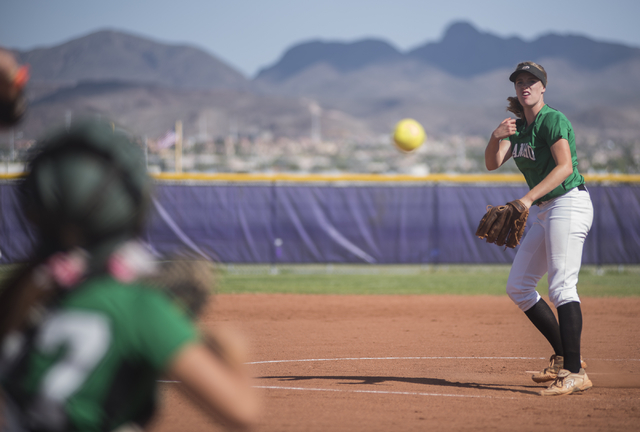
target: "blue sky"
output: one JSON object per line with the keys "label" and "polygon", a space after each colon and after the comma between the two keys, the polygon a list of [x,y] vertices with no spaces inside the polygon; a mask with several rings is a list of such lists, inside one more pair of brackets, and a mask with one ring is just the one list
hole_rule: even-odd
{"label": "blue sky", "polygon": [[585,35],[599,41],[616,42],[640,48],[640,0],[539,0],[535,1],[471,0],[320,0],[80,0],[0,0],[0,45],[23,50],[53,46],[101,29],[114,29],[124,31],[165,43],[194,45],[207,51],[249,77],[253,77],[261,68],[271,65],[291,46],[310,40],[341,41],[348,42],[371,37],[384,40],[404,51],[426,43],[439,40],[448,26],[454,21],[468,21],[480,30],[502,36],[518,36],[528,41],[548,33]]}

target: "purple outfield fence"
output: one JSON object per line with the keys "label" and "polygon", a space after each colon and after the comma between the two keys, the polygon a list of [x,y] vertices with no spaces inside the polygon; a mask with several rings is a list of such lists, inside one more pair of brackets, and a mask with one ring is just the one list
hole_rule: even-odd
{"label": "purple outfield fence", "polygon": [[[233,263],[366,263],[374,264],[511,263],[515,252],[491,245],[475,237],[475,230],[487,204],[501,204],[522,196],[527,191],[525,183],[450,182],[442,181],[368,181],[364,182],[342,181],[234,181],[228,182],[199,180],[195,181],[157,181],[149,224],[143,237],[159,255],[186,249],[218,262]],[[584,264],[640,264],[640,187],[638,183],[606,184],[595,182],[587,185],[594,203],[595,215],[592,229],[586,240],[583,257]],[[34,242],[32,231],[19,209],[16,180],[5,180],[0,186],[0,263],[22,262],[28,258]],[[529,221],[530,226],[538,210],[534,205]]]}

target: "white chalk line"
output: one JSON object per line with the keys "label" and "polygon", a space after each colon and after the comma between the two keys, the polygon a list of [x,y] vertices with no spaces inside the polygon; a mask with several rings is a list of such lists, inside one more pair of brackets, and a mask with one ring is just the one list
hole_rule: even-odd
{"label": "white chalk line", "polygon": [[[348,358],[334,358],[324,359],[320,358],[314,359],[295,359],[271,360],[248,362],[244,364],[251,365],[281,363],[308,362],[350,361],[377,360],[547,360],[547,357],[472,357],[438,356],[433,356],[429,357],[370,357]],[[603,361],[614,361],[618,362],[625,361],[640,361],[640,359],[602,359],[590,358],[584,360]]]}
{"label": "white chalk line", "polygon": [[[247,365],[272,364],[280,363],[313,362],[348,361],[379,360],[546,360],[546,357],[488,357],[434,356],[416,356],[412,357],[355,357],[341,358],[319,359],[296,359],[272,360],[249,362],[243,363]],[[282,389],[287,390],[310,391],[346,392],[355,393],[393,394],[404,395],[434,396],[449,397],[463,397],[513,399],[509,397],[480,396],[447,394],[412,392],[375,391],[367,390],[352,390],[326,389],[295,387],[263,386],[254,386],[254,388],[269,389]],[[590,358],[584,360],[611,361],[640,361],[640,359],[602,359]],[[158,380],[159,383],[179,383],[179,381],[169,380]],[[540,371],[524,371],[523,373],[532,374]]]}
{"label": "white chalk line", "polygon": [[254,386],[254,388],[261,389],[294,390],[292,391],[316,391],[333,392],[356,393],[378,394],[389,395],[402,395],[421,396],[444,397],[471,398],[509,399],[517,399],[513,397],[501,397],[481,395],[471,395],[449,394],[417,392],[393,391],[363,390],[324,389],[322,388],[286,387],[276,386]]}
{"label": "white chalk line", "polygon": [[[340,389],[318,388],[290,387],[280,386],[251,386],[257,389],[280,390],[303,391],[328,392],[357,393],[391,395],[401,395],[420,396],[441,397],[468,398],[510,399],[517,399],[513,397],[505,397],[481,395],[471,395],[449,394],[417,392],[395,391],[365,390],[348,390]],[[161,383],[178,383],[181,381],[161,380],[157,381]]]}
{"label": "white chalk line", "polygon": [[281,363],[304,362],[317,362],[340,361],[351,361],[374,360],[445,360],[443,359],[452,360],[463,360],[467,359],[480,360],[493,360],[497,359],[504,360],[513,359],[520,360],[545,359],[547,358],[527,357],[455,357],[440,356],[436,357],[370,357],[348,358],[311,359],[272,360],[249,362],[245,364],[251,365],[258,364]]}

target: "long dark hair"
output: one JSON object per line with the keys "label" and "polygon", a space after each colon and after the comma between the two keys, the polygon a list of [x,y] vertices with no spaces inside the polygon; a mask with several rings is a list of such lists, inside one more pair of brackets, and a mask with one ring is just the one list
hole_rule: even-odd
{"label": "long dark hair", "polygon": [[46,279],[43,274],[38,274],[43,270],[41,266],[43,260],[38,260],[21,266],[13,270],[11,274],[2,284],[2,291],[0,291],[0,342],[13,331],[21,330],[28,324],[28,320],[34,305],[47,303],[53,297],[57,291],[54,287],[49,286],[45,287]]}

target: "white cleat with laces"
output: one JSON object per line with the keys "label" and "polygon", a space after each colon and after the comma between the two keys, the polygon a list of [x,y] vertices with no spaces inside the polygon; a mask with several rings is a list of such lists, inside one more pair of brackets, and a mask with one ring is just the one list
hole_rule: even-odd
{"label": "white cleat with laces", "polygon": [[546,389],[539,392],[543,396],[559,396],[586,391],[593,386],[584,369],[582,367],[578,373],[572,373],[568,370],[562,369],[558,372],[556,380]]}

